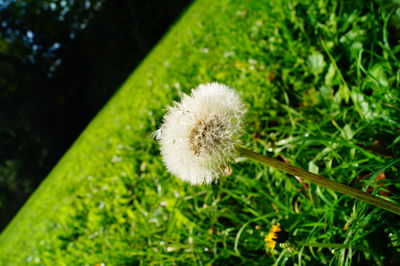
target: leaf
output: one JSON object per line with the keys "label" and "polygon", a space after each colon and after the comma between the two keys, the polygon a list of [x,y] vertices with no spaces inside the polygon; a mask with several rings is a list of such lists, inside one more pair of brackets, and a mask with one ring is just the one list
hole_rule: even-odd
{"label": "leaf", "polygon": [[308,170],[311,172],[315,174],[318,174],[319,172],[319,167],[312,161],[310,161],[308,166]]}
{"label": "leaf", "polygon": [[318,52],[315,52],[308,57],[308,62],[310,69],[314,76],[318,76],[324,70],[326,63],[322,54]]}
{"label": "leaf", "polygon": [[384,66],[380,63],[373,65],[369,70],[370,77],[369,75],[367,80],[379,86],[386,87],[388,87],[390,83],[389,83]]}

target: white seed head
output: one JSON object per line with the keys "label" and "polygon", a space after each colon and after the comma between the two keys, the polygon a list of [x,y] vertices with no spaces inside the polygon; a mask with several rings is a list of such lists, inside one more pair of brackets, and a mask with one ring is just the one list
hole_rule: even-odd
{"label": "white seed head", "polygon": [[236,156],[235,145],[240,143],[239,138],[242,132],[242,118],[245,112],[245,107],[242,103],[238,94],[232,89],[225,85],[216,83],[202,84],[192,90],[191,95],[183,95],[181,102],[177,102],[171,107],[169,107],[162,125],[155,133],[155,137],[160,143],[163,160],[169,171],[184,181],[190,182],[192,185],[209,184],[218,179],[223,174],[227,166],[227,162],[231,160]]}

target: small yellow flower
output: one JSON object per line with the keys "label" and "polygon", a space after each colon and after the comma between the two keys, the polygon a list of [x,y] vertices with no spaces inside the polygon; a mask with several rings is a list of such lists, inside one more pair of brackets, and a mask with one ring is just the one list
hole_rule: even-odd
{"label": "small yellow flower", "polygon": [[288,240],[289,236],[288,232],[281,228],[282,227],[278,224],[279,225],[273,225],[272,228],[269,233],[265,238],[265,242],[266,242],[265,246],[266,248],[266,252],[269,253],[268,250],[269,249],[272,251],[275,247],[276,243],[284,243]]}

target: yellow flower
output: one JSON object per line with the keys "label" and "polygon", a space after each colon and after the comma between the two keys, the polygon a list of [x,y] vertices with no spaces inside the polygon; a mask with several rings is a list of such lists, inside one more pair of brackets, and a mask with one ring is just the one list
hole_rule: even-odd
{"label": "yellow flower", "polygon": [[265,248],[266,246],[266,251],[268,254],[268,249],[271,249],[271,252],[275,247],[276,243],[284,243],[288,240],[289,236],[288,232],[281,228],[282,227],[278,224],[279,225],[273,225],[272,228],[269,233],[265,238],[265,243],[266,241]]}

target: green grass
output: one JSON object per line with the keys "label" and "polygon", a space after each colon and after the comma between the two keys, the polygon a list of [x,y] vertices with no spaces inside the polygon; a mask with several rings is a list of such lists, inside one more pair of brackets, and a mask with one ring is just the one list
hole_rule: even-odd
{"label": "green grass", "polygon": [[[375,187],[373,194],[387,190],[387,199],[400,203],[400,169],[396,159],[400,157],[400,84],[399,59],[400,45],[391,25],[391,8],[384,9],[374,1],[266,1],[200,0],[195,3],[152,52],[91,123],[0,237],[0,261],[5,265],[41,264],[46,265],[91,265],[101,263],[112,265],[160,264],[169,265],[180,264],[209,265],[232,264],[345,265],[366,263],[379,264],[400,261],[400,219],[391,213],[313,185],[307,191],[295,178],[251,162],[240,160],[233,167],[233,174],[214,185],[193,187],[170,175],[162,165],[157,143],[152,139],[152,133],[160,124],[165,107],[200,83],[218,81],[237,88],[247,106],[245,146],[258,152],[272,156],[282,156],[292,164],[355,187]],[[294,251],[277,247],[272,257],[266,255],[263,240],[272,224],[279,223],[301,242],[348,244],[349,248],[321,248],[298,245]],[[378,182],[374,179],[383,169],[387,178]],[[360,181],[359,176],[371,174]]]}

